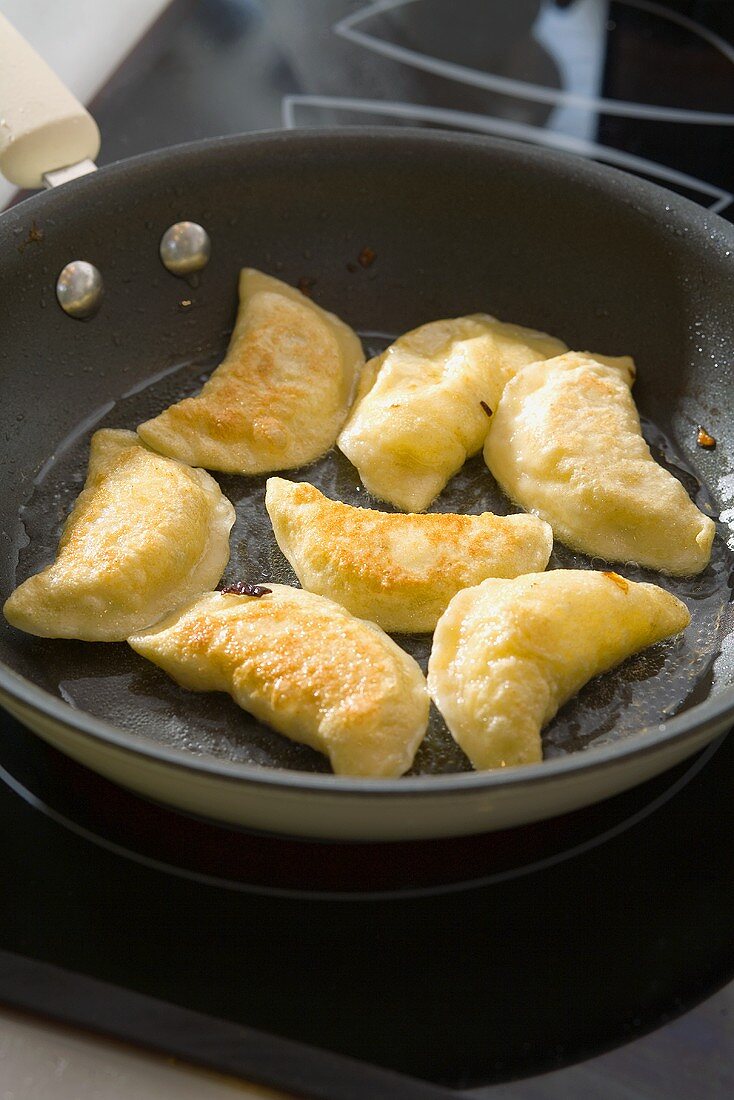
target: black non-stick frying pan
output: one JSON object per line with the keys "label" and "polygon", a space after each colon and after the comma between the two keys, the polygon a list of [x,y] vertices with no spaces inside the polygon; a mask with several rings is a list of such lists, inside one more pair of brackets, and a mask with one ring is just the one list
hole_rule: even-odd
{"label": "black non-stick frying pan", "polygon": [[[655,456],[674,471],[705,510],[724,517],[734,498],[730,405],[734,356],[734,230],[715,215],[655,186],[596,164],[515,143],[439,132],[362,129],[263,134],[202,142],[145,155],[78,178],[15,206],[0,218],[0,311],[2,399],[0,406],[0,596],[50,561],[64,516],[83,481],[90,432],[102,425],[130,428],[199,385],[225,348],[235,311],[237,270],[252,265],[302,287],[361,332],[368,352],[381,348],[390,337],[432,319],[481,311],[553,333],[574,347],[636,356],[636,396]],[[270,830],[312,836],[380,839],[470,833],[543,818],[609,796],[671,766],[729,727],[734,717],[728,526],[720,522],[711,566],[697,579],[662,578],[631,565],[620,570],[630,577],[658,581],[687,601],[694,619],[684,638],[656,647],[589,685],[544,732],[544,764],[492,773],[472,773],[435,713],[412,774],[400,780],[358,780],[330,775],[321,757],[261,726],[223,696],[187,694],[125,646],[35,639],[0,623],[0,697],[5,706],[54,745],[105,775],[154,798],[210,817]],[[264,479],[225,477],[219,479],[238,512],[227,579],[295,581],[275,544],[263,506]],[[162,233],[181,219],[200,223],[212,238],[211,260],[190,283],[165,271],[158,254]],[[66,315],[55,300],[56,276],[71,260],[91,261],[103,276],[105,295],[99,313],[83,323]],[[433,507],[445,511],[509,510],[480,458],[470,461]],[[358,477],[346,460],[334,452],[307,470],[288,472],[356,504]],[[54,160],[40,165],[34,144],[15,158],[38,174],[87,155],[95,134],[83,120]],[[557,546],[551,566],[598,566]],[[431,639],[413,638],[405,646],[425,662]],[[718,440],[713,451],[697,447],[699,425]],[[356,261],[366,247],[375,258],[366,267]]]}

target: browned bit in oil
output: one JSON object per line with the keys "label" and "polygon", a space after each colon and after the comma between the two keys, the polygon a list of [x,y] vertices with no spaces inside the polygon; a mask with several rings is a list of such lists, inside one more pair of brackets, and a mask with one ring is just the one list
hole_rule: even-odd
{"label": "browned bit in oil", "polygon": [[237,581],[230,585],[223,587],[220,591],[224,594],[234,594],[254,597],[258,598],[268,594],[271,594],[272,590],[266,587],[259,585],[254,585],[247,582]]}
{"label": "browned bit in oil", "polygon": [[366,268],[370,267],[376,259],[377,254],[372,248],[365,246],[361,251],[358,257],[358,262],[362,268]]}
{"label": "browned bit in oil", "polygon": [[717,440],[707,432],[703,427],[699,426],[697,437],[697,444],[701,447],[707,449],[715,449]]}
{"label": "browned bit in oil", "polygon": [[308,277],[304,276],[299,279],[297,284],[297,288],[305,297],[312,297],[312,289],[316,282],[316,279],[312,277]]}

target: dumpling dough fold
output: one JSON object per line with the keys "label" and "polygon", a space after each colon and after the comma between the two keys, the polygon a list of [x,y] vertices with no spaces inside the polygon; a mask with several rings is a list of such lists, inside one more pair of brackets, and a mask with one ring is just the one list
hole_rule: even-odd
{"label": "dumpling dough fold", "polygon": [[374,624],[357,619],[330,600],[285,585],[267,584],[268,593],[259,597],[210,592],[172,615],[153,629],[128,638],[131,648],[161,667],[183,687],[197,691],[227,691],[238,705],[286,736],[326,754],[335,773],[356,776],[396,777],[408,770],[427,726],[429,702],[425,680],[418,664]]}
{"label": "dumpling dough fold", "polygon": [[551,527],[531,515],[400,514],[354,507],[326,498],[313,485],[269,478],[265,501],[278,544],[304,588],[335,600],[356,616],[374,621],[385,630],[395,632],[431,632],[452,597],[463,587],[475,585],[488,576],[505,577],[546,569],[553,543]]}
{"label": "dumpling dough fold", "polygon": [[66,521],[54,563],[21,584],[6,601],[3,614],[12,625],[34,635],[97,641],[124,641],[132,631],[151,625],[179,604],[218,583],[229,559],[229,534],[235,518],[234,509],[210,474],[149,451],[133,432],[103,428],[92,436],[87,481]]}
{"label": "dumpling dough fold", "polygon": [[142,439],[157,451],[196,466],[225,472],[251,475],[303,465],[318,458],[332,446],[345,419],[364,356],[359,338],[346,324],[285,283],[253,269],[243,269],[239,279],[240,308],[226,356],[197,395],[181,400],[137,428]]}
{"label": "dumpling dough fold", "polygon": [[480,450],[503,387],[523,365],[563,352],[567,345],[541,332],[501,322],[486,314],[430,322],[400,337],[383,354],[367,362],[354,406],[337,445],[357,468],[364,485],[375,496],[409,512],[423,512],[468,458]]}
{"label": "dumpling dough fold", "polygon": [[633,374],[631,359],[608,360],[573,352],[528,366],[508,384],[492,421],[483,452],[488,466],[508,497],[550,523],[557,538],[574,549],[612,561],[632,562],[674,575],[690,575],[702,571],[709,562],[715,524],[696,507],[681,483],[654,460],[641,433],[639,416],[630,390]]}
{"label": "dumpling dough fold", "polygon": [[580,690],[586,682],[643,649],[683,630],[691,620],[686,607],[675,596],[652,584],[630,582],[616,574],[582,570],[558,570],[506,580],[489,579],[456,595],[439,621],[428,666],[429,691],[455,739],[477,770],[539,762],[542,758],[540,730],[555,715],[560,706]]}

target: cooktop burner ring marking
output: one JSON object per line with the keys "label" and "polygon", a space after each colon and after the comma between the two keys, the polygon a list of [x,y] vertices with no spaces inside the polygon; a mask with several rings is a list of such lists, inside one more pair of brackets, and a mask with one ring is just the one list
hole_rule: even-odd
{"label": "cooktop burner ring marking", "polygon": [[28,805],[73,834],[107,851],[153,870],[221,889],[262,896],[323,901],[368,901],[434,897],[496,885],[540,871],[546,870],[567,860],[583,854],[627,831],[660,809],[692,781],[719,750],[729,734],[725,733],[708,745],[685,772],[662,793],[641,809],[597,835],[562,851],[517,867],[470,879],[436,885],[365,891],[312,890],[245,883],[177,866],[133,850],[98,834],[74,821],[48,805],[0,765],[0,781]]}
{"label": "cooktop burner ring marking", "polygon": [[[558,106],[568,106],[616,116],[681,124],[693,124],[730,126],[734,124],[734,114],[635,102],[569,91],[507,76],[497,72],[485,71],[430,55],[359,29],[359,25],[369,19],[415,3],[420,0],[375,0],[364,7],[338,20],[332,26],[333,33],[361,48],[405,65],[452,81],[512,97]],[[672,12],[651,0],[620,0],[627,6],[651,13],[684,27],[708,43],[728,60],[734,61],[734,51],[728,42],[709,28],[679,13]]]}

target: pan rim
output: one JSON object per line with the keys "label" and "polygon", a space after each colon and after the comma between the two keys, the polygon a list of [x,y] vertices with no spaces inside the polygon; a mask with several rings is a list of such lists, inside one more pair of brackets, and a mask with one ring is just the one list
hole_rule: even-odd
{"label": "pan rim", "polygon": [[[14,672],[0,661],[0,704],[4,693],[34,712],[59,724],[69,733],[102,743],[135,757],[146,757],[153,762],[196,774],[201,772],[224,781],[266,787],[277,787],[335,795],[360,794],[372,797],[398,794],[413,795],[443,795],[540,785],[551,780],[562,781],[582,771],[586,775],[625,765],[629,757],[640,759],[658,751],[662,745],[673,745],[689,739],[694,741],[710,732],[712,739],[734,715],[734,687],[725,689],[716,696],[665,722],[643,728],[621,741],[586,749],[533,764],[495,770],[377,779],[308,772],[235,762],[214,757],[194,756],[181,749],[147,740],[110,722],[77,709]],[[691,717],[695,712],[699,720],[692,722]]]}
{"label": "pan rim", "polygon": [[[535,787],[540,784],[568,780],[580,772],[588,776],[658,752],[661,747],[714,735],[734,720],[734,684],[671,719],[640,730],[621,741],[572,753],[536,764],[491,771],[380,779],[359,778],[260,766],[188,754],[185,750],[152,742],[106,720],[81,711],[17,673],[0,660],[0,693],[72,733],[154,763],[232,783],[304,793],[318,792],[336,797],[360,795],[374,797],[455,795]],[[0,216],[0,230],[56,199],[66,200],[70,185],[80,200],[97,190],[97,178],[136,174],[165,163],[216,154],[229,156],[234,149],[252,146],[317,145],[343,150],[345,141],[365,146],[381,141],[399,147],[494,149],[524,165],[550,168],[619,202],[621,193],[634,198],[642,214],[659,215],[659,203],[664,201],[667,221],[680,220],[687,230],[694,228],[706,236],[709,248],[734,251],[734,226],[707,209],[663,187],[583,157],[507,139],[418,128],[357,126],[293,131],[265,130],[183,143],[119,161],[58,189],[55,193],[31,196]],[[714,229],[720,240],[711,240]]]}
{"label": "pan rim", "polygon": [[329,128],[318,127],[289,130],[269,128],[178,143],[135,155],[101,166],[97,170],[45,191],[33,193],[0,213],[0,230],[19,213],[28,212],[36,205],[45,205],[57,198],[66,198],[70,187],[82,197],[86,191],[97,192],[97,180],[142,171],[151,166],[200,155],[228,155],[231,149],[252,146],[312,144],[333,145],[336,152],[342,152],[345,144],[355,143],[361,146],[380,141],[397,146],[415,145],[429,147],[451,145],[479,150],[492,148],[521,161],[553,167],[580,182],[587,182],[618,197],[621,189],[631,192],[640,203],[639,212],[659,213],[660,198],[666,200],[665,212],[670,221],[679,215],[685,215],[687,228],[693,223],[709,238],[712,227],[726,237],[728,244],[734,244],[734,225],[715,212],[665,187],[610,165],[598,162],[583,155],[498,136],[466,133],[438,128],[429,130],[419,127],[369,126],[355,124]]}

